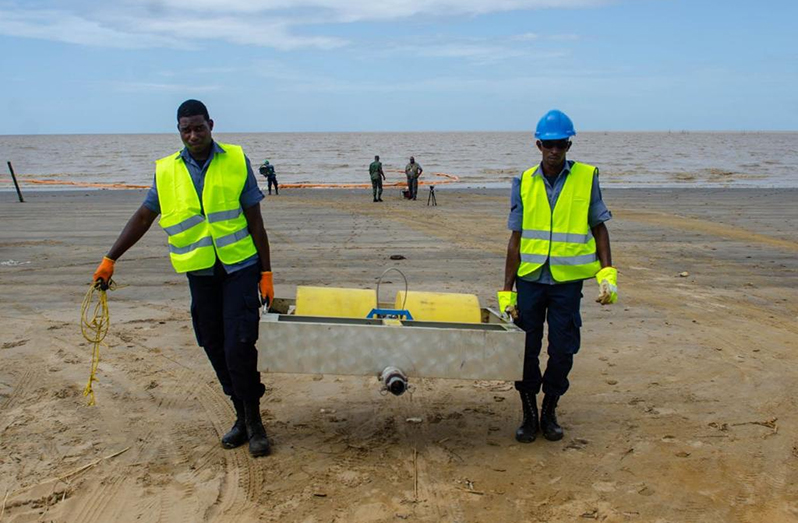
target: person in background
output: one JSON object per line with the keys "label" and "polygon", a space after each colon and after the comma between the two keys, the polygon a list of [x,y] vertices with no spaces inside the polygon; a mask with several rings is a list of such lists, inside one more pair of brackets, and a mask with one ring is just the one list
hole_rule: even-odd
{"label": "person in background", "polygon": [[411,156],[408,163],[405,168],[405,173],[407,178],[408,192],[408,199],[417,200],[418,180],[424,169],[415,161],[414,156]]}
{"label": "person in background", "polygon": [[[572,144],[570,138],[576,134],[572,121],[562,111],[552,110],[541,118],[535,131],[536,145],[542,156],[541,162],[513,180],[508,228],[512,231],[506,255],[504,288],[498,293],[499,311],[518,315],[518,324],[526,333],[523,379],[515,384],[522,400],[523,422],[514,435],[519,442],[528,443],[534,441],[539,430],[551,442],[564,437],[555,412],[560,397],[569,389],[568,375],[573,365],[573,359],[580,347],[580,304],[584,280],[596,277],[601,292],[596,301],[606,305],[617,302],[617,271],[612,266],[609,235],[604,223],[612,217],[602,199],[598,168],[565,158]],[[541,376],[539,361],[544,323],[548,323],[548,361],[545,373]],[[542,387],[544,394],[539,419],[536,395]]]}
{"label": "person in background", "polygon": [[270,163],[267,158],[259,168],[259,173],[267,178],[268,190],[268,194],[271,195],[272,185],[274,186],[275,195],[279,195],[278,189],[278,185],[277,181],[274,167]]}
{"label": "person in background", "polygon": [[270,446],[261,418],[259,403],[265,391],[257,367],[257,347],[261,303],[270,304],[274,297],[269,244],[260,209],[260,202],[264,197],[258,186],[249,161],[240,146],[216,142],[212,138],[213,123],[204,104],[197,100],[187,100],[177,109],[177,127],[185,148],[157,161],[154,182],[143,203],[130,219],[93,275],[94,284],[108,285],[114,272],[115,262],[140,240],[160,213],[160,224],[166,233],[169,256],[175,272],[187,274],[191,297],[191,315],[198,344],[204,348],[225,394],[231,397],[237,417],[232,429],[221,438],[222,447],[231,449],[247,443],[252,456],[264,456],[270,454]]}
{"label": "person in background", "polygon": [[382,202],[381,196],[383,192],[383,188],[382,183],[385,177],[380,160],[380,156],[376,155],[373,162],[369,165],[369,171],[373,192],[373,202]]}

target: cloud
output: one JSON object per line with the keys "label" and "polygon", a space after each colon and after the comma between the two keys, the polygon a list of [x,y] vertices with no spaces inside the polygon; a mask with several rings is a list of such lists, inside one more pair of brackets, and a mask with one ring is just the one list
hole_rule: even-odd
{"label": "cloud", "polygon": [[554,41],[558,42],[567,41],[575,41],[580,39],[580,36],[576,34],[549,34],[527,33],[516,35],[514,35],[511,39],[515,41],[523,42],[540,41]]}
{"label": "cloud", "polygon": [[19,10],[0,10],[0,34],[11,36],[43,39],[83,45],[133,49],[152,47],[168,47],[185,48],[186,44],[172,36],[145,34],[112,28],[99,22],[58,10]]}
{"label": "cloud", "polygon": [[[301,34],[300,28],[357,22],[380,22],[405,19],[416,16],[471,16],[499,12],[542,9],[570,9],[601,6],[621,0],[297,0],[139,0],[110,0],[100,3],[87,0],[78,0],[68,3],[46,0],[33,4],[39,6],[51,4],[59,8],[34,8],[20,0],[4,2],[5,8],[0,8],[0,34],[10,36],[43,39],[82,45],[130,49],[159,48],[196,49],[209,42],[226,42],[239,45],[268,47],[280,50],[311,49],[331,50],[345,46],[350,42],[340,37]],[[464,57],[473,56],[482,51],[461,47],[457,49],[438,49],[439,54]],[[537,37],[532,32],[519,36],[519,40],[532,40]]]}
{"label": "cloud", "polygon": [[222,3],[215,0],[156,0],[150,4],[163,9],[198,10],[208,12],[260,13],[265,12],[300,10],[323,10],[329,12],[333,18],[340,22],[372,20],[388,20],[420,15],[473,15],[520,10],[549,9],[564,9],[594,7],[614,3],[613,0],[383,0],[379,1],[371,0],[228,0]]}
{"label": "cloud", "polygon": [[455,40],[444,42],[428,42],[416,45],[398,45],[390,51],[418,57],[447,59],[456,58],[466,60],[476,65],[484,65],[522,57],[529,59],[559,58],[568,54],[563,51],[541,51],[517,45],[512,45],[508,42],[484,39],[467,41]]}
{"label": "cloud", "polygon": [[120,92],[130,93],[167,92],[176,92],[180,93],[189,92],[198,92],[202,93],[209,92],[218,91],[223,88],[218,85],[197,85],[193,84],[189,85],[161,83],[137,82],[112,82],[111,87]]}
{"label": "cloud", "polygon": [[453,37],[444,35],[428,36],[419,39],[407,38],[382,41],[381,46],[368,49],[364,54],[370,56],[396,55],[430,59],[458,59],[474,65],[488,65],[523,58],[526,65],[533,61],[564,57],[570,54],[570,50],[561,48],[554,49],[541,47],[536,45],[538,39],[548,39],[552,37],[529,33],[517,35],[482,37]]}
{"label": "cloud", "polygon": [[190,12],[162,12],[158,17],[148,10],[120,8],[112,9],[107,5],[90,13],[78,14],[56,9],[0,9],[0,34],[10,36],[41,39],[88,46],[128,49],[158,48],[197,49],[204,43],[212,41],[224,41],[235,44],[266,47],[282,50],[292,50],[302,48],[333,49],[346,45],[347,41],[337,37],[297,35],[292,31],[294,23],[289,20],[261,16],[257,17],[206,15]]}
{"label": "cloud", "polygon": [[395,48],[396,51],[415,56],[437,58],[463,58],[478,62],[492,62],[512,57],[523,56],[526,50],[513,49],[499,45],[493,45],[486,42],[451,42],[449,43],[437,43],[414,45],[405,45]]}
{"label": "cloud", "polygon": [[504,96],[524,98],[533,93],[555,93],[559,96],[566,96],[585,91],[627,93],[618,87],[625,85],[632,91],[649,89],[669,80],[663,77],[652,79],[641,74],[633,68],[604,68],[596,69],[586,68],[578,69],[555,67],[548,69],[546,76],[524,73],[512,76],[444,74],[428,77],[387,81],[360,79],[355,80],[320,74],[309,74],[293,67],[291,63],[275,61],[262,61],[253,67],[253,72],[274,81],[270,88],[275,92],[312,94],[387,95],[402,93],[422,93],[426,95],[433,93],[450,95],[461,94],[477,97],[490,93],[500,93]]}
{"label": "cloud", "polygon": [[536,40],[540,38],[540,35],[539,35],[535,33],[523,33],[525,34],[521,34],[513,36],[512,38],[517,41],[529,41]]}
{"label": "cloud", "polygon": [[347,41],[340,38],[320,36],[304,36],[291,33],[291,23],[283,20],[267,19],[260,20],[238,16],[234,17],[230,16],[196,17],[172,15],[161,17],[139,19],[137,26],[140,30],[153,34],[173,34],[180,40],[195,41],[225,41],[236,44],[269,47],[282,50],[292,50],[302,48],[333,49],[346,45]]}

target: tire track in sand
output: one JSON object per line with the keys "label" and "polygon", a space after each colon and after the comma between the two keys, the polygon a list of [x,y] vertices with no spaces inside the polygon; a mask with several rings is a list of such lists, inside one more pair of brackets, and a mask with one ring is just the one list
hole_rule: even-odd
{"label": "tire track in sand", "polygon": [[[246,512],[253,502],[257,500],[264,482],[263,472],[254,458],[249,456],[246,445],[233,450],[224,450],[217,442],[216,451],[224,463],[226,472],[220,487],[219,495],[214,503],[206,512],[206,517],[213,519],[217,516],[241,515]],[[224,420],[233,421],[235,414],[229,401],[204,383],[197,390],[197,398],[212,424],[218,439],[228,430],[227,424]],[[193,474],[198,474],[201,469],[197,467]]]}
{"label": "tire track in sand", "polygon": [[[163,487],[157,495],[131,501],[127,489],[122,488],[131,478],[135,480],[140,474],[128,476],[130,470],[115,463],[109,463],[95,484],[82,486],[69,511],[69,520],[93,523],[117,520],[121,510],[131,511],[144,521],[196,521],[203,517],[210,519],[243,516],[252,506],[251,502],[256,499],[263,482],[263,474],[246,452],[246,448],[229,451],[222,449],[217,439],[204,448],[201,454],[195,455],[193,446],[180,444],[188,439],[179,425],[167,424],[150,424],[128,454],[128,463],[143,464],[164,463],[188,469],[193,466],[185,479],[177,480],[173,477]],[[162,357],[140,359],[135,362],[145,376],[166,375],[171,379],[162,381],[157,397],[152,395],[154,411],[150,417],[179,408],[196,400],[207,415],[218,438],[226,431],[227,420],[233,421],[234,413],[226,398],[205,383],[205,377],[170,357],[156,353],[137,339],[124,341],[135,344],[149,353]],[[200,476],[210,469],[212,476],[220,474],[218,470],[212,470],[219,461],[223,467],[216,498],[208,505],[199,500],[191,507],[172,501],[178,498],[183,502],[197,498],[199,482],[205,483],[209,479]],[[19,382],[23,389],[36,382],[35,372],[27,372]]]}
{"label": "tire track in sand", "polygon": [[[225,473],[221,480],[217,498],[205,512],[206,518],[213,519],[218,516],[232,516],[244,514],[257,498],[264,482],[263,472],[248,454],[246,447],[232,450],[222,449],[218,440],[228,430],[227,424],[234,419],[235,414],[228,399],[205,383],[204,378],[190,368],[163,354],[156,353],[159,358],[138,361],[138,365],[145,361],[153,368],[152,372],[169,374],[173,378],[164,398],[158,405],[158,409],[171,408],[181,401],[188,402],[195,398],[206,413],[218,439],[209,450],[200,455],[199,459],[188,456],[185,458],[195,465],[190,478],[197,478],[213,461],[217,457],[223,462]],[[134,339],[133,343],[148,351],[150,347]],[[174,438],[179,441],[182,434],[173,433]]]}
{"label": "tire track in sand", "polygon": [[[122,504],[117,504],[111,508],[111,502],[116,499],[126,479],[119,475],[112,475],[103,479],[97,487],[91,489],[88,493],[85,493],[75,502],[74,515],[71,510],[66,520],[71,521],[78,521],[82,523],[104,523],[110,521],[116,521],[119,517]],[[111,509],[110,513],[107,512],[110,507]]]}
{"label": "tire track in sand", "polygon": [[762,244],[785,251],[798,252],[798,242],[792,241],[758,233],[735,226],[709,221],[705,219],[693,218],[675,214],[655,211],[645,211],[638,209],[618,208],[614,210],[617,219],[627,220],[632,222],[665,227],[681,231],[689,230],[713,238],[724,238],[741,242]]}
{"label": "tire track in sand", "polygon": [[1,411],[7,412],[14,406],[15,406],[24,394],[28,392],[32,385],[41,383],[41,377],[44,373],[40,370],[41,364],[35,363],[31,365],[32,366],[24,371],[9,395],[3,403]]}
{"label": "tire track in sand", "polygon": [[[423,520],[444,521],[456,523],[466,521],[465,510],[461,502],[462,494],[438,474],[433,473],[435,463],[431,461],[436,453],[446,457],[447,453],[440,445],[433,442],[433,437],[428,423],[412,424],[398,422],[399,431],[409,444],[411,442],[416,453],[414,466],[410,473],[414,476],[417,469],[418,498],[416,511],[427,512],[419,517]],[[419,385],[412,396],[412,402],[404,402],[396,407],[401,420],[418,415],[418,411],[429,411],[430,406],[426,404],[423,386]],[[424,501],[430,501],[428,506]]]}

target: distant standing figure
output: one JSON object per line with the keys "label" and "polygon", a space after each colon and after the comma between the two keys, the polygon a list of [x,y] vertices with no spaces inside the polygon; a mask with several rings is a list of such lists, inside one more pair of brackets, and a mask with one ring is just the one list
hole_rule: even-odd
{"label": "distant standing figure", "polygon": [[259,173],[267,178],[268,188],[268,194],[271,195],[272,184],[274,186],[275,196],[279,194],[278,188],[278,184],[276,179],[276,175],[274,167],[270,163],[268,159],[259,167]]}
{"label": "distant standing figure", "polygon": [[385,180],[385,177],[380,160],[380,156],[376,155],[373,162],[369,165],[369,171],[373,192],[373,202],[382,202],[381,196],[383,191],[382,181]]}
{"label": "distant standing figure", "polygon": [[407,179],[409,198],[413,200],[417,200],[418,179],[422,173],[423,169],[420,164],[416,163],[414,157],[411,156],[408,163],[405,168],[405,172]]}

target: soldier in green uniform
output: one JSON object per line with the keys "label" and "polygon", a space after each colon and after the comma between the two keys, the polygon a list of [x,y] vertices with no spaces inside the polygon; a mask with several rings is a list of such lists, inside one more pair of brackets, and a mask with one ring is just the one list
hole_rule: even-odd
{"label": "soldier in green uniform", "polygon": [[385,178],[380,158],[377,154],[374,160],[369,167],[369,171],[373,192],[373,202],[382,202],[381,196],[383,191],[382,182]]}

